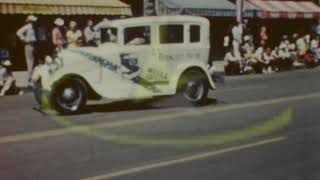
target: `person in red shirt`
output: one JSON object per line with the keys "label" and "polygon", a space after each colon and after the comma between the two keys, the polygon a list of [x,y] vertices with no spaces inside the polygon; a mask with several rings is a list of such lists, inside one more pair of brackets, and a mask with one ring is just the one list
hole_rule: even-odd
{"label": "person in red shirt", "polygon": [[267,32],[267,27],[266,26],[262,26],[260,30],[260,45],[262,46],[267,45],[268,40],[269,38]]}

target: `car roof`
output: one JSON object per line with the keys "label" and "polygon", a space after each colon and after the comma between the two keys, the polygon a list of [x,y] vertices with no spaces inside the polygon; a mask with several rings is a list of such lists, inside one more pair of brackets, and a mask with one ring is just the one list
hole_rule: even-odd
{"label": "car roof", "polygon": [[206,25],[208,26],[209,25],[209,21],[205,18],[197,16],[196,16],[177,15],[173,16],[155,16],[139,17],[116,20],[112,20],[111,22],[106,23],[104,27],[109,26],[126,26],[144,24],[163,23],[194,23]]}

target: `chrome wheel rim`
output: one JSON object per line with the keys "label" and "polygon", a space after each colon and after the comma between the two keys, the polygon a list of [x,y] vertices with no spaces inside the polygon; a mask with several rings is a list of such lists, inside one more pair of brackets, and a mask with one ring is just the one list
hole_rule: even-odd
{"label": "chrome wheel rim", "polygon": [[202,97],[204,92],[204,86],[202,82],[200,81],[192,81],[188,82],[185,88],[184,95],[189,101],[195,102],[201,100]]}
{"label": "chrome wheel rim", "polygon": [[80,87],[76,86],[70,86],[63,88],[59,94],[58,97],[57,101],[60,106],[67,110],[71,111],[75,111],[79,109],[80,104],[82,97],[82,96],[81,92]]}

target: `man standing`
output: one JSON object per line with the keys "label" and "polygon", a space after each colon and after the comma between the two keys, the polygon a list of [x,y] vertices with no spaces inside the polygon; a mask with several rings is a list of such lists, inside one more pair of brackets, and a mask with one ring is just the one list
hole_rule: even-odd
{"label": "man standing", "polygon": [[105,26],[107,23],[111,23],[110,22],[107,18],[103,18],[102,21],[95,25],[93,28],[95,32],[95,37],[97,46],[98,45],[99,45],[103,42],[101,42],[103,37],[101,35],[101,27]]}
{"label": "man standing", "polygon": [[240,47],[242,43],[243,31],[243,27],[241,22],[238,22],[232,29],[233,42],[232,43],[235,55],[237,56],[241,56],[240,49]]}
{"label": "man standing", "polygon": [[26,20],[26,24],[17,31],[17,33],[16,33],[19,38],[25,45],[24,47],[26,60],[28,71],[28,81],[30,82],[34,65],[35,63],[35,59],[34,55],[36,40],[37,42],[36,35],[34,25],[38,18],[33,15],[29,15]]}
{"label": "man standing", "polygon": [[88,46],[96,46],[96,34],[93,28],[93,22],[92,20],[88,20],[87,23],[87,25],[85,29],[84,30],[84,34],[87,47]]}

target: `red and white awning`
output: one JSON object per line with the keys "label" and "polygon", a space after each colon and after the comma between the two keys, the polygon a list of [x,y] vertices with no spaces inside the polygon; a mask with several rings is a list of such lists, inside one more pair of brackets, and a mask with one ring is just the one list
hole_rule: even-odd
{"label": "red and white awning", "polygon": [[309,19],[316,18],[320,18],[320,6],[310,1],[289,1],[267,0],[247,0],[247,1],[258,9],[257,14],[258,18],[288,18],[292,19],[297,18],[304,18]]}
{"label": "red and white awning", "polygon": [[118,0],[0,0],[0,14],[32,14],[55,15],[124,15],[131,16],[132,14],[131,7],[128,5]]}

